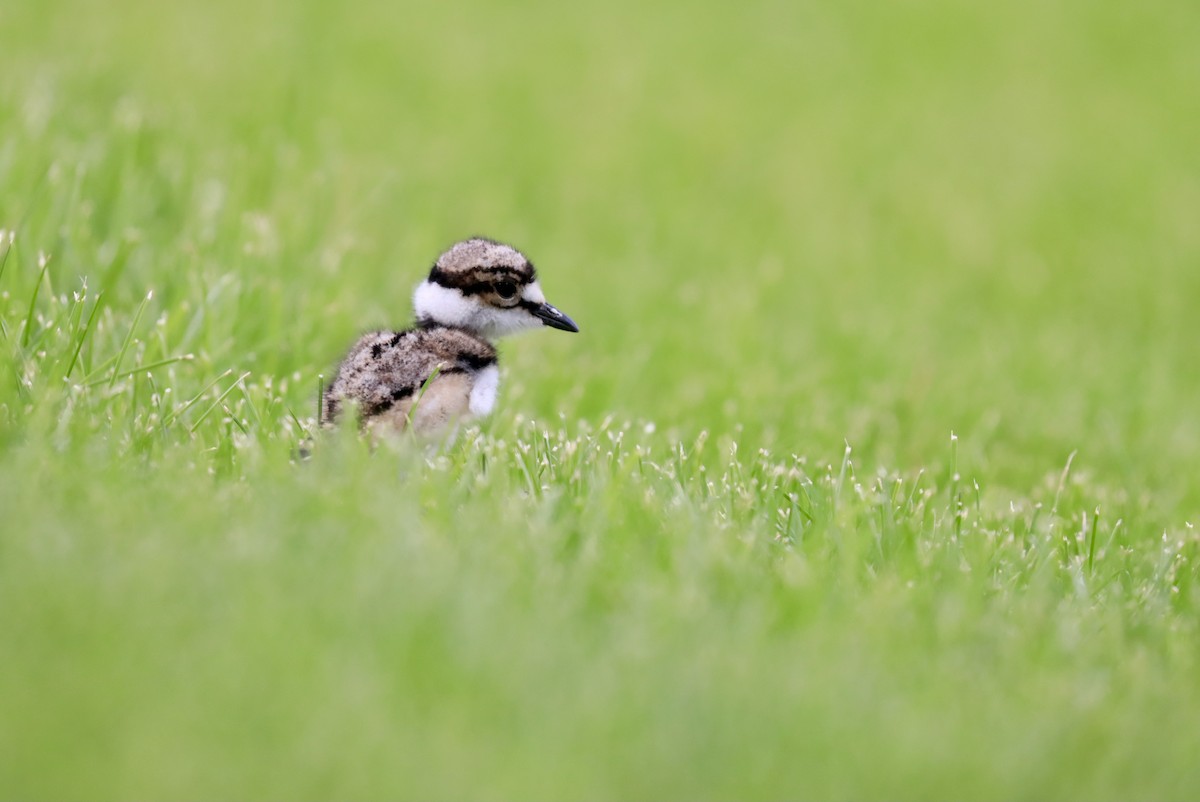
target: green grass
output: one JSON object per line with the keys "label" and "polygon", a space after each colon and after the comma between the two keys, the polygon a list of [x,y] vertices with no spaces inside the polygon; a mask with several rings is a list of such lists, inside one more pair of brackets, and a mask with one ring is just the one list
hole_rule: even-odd
{"label": "green grass", "polygon": [[[785,4],[443,3],[48,1],[0,5],[0,472],[0,794],[6,798],[854,798],[1193,798],[1200,750],[1200,484],[1200,317],[1200,10],[1191,2]],[[361,329],[407,322],[411,289],[443,246],[475,232],[511,241],[534,257],[550,300],[580,322],[581,335],[545,331],[502,344],[504,375],[497,413],[440,448],[404,441],[372,449],[348,431],[319,437],[309,461],[292,461],[314,420],[318,382]]]}

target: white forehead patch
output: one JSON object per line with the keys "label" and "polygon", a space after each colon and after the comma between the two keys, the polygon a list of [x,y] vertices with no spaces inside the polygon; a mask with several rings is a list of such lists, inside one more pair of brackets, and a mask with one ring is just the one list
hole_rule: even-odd
{"label": "white forehead patch", "polygon": [[526,286],[522,294],[523,299],[530,302],[540,304],[544,304],[546,300],[543,292],[538,281],[535,280]]}

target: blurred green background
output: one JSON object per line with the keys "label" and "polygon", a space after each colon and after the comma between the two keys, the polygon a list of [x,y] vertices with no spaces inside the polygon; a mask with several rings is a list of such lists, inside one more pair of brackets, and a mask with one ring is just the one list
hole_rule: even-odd
{"label": "blurred green background", "polygon": [[[836,448],[845,438],[890,464],[920,461],[953,431],[1021,481],[1060,462],[1074,449],[1119,480],[1130,457],[1163,482],[1189,468],[1200,445],[1200,372],[1193,367],[1200,285],[1200,148],[1198,14],[1191,3],[856,3],[642,4],[142,3],[11,3],[5,4],[3,218],[12,222],[85,169],[81,193],[110,192],[85,221],[99,243],[131,228],[182,247],[133,267],[119,288],[133,298],[171,274],[169,293],[194,293],[215,275],[236,273],[240,300],[210,336],[215,360],[253,339],[257,367],[278,373],[326,368],[360,328],[407,321],[411,287],[446,244],[474,232],[511,240],[539,263],[552,298],[582,321],[586,336],[513,344],[512,374],[538,390],[527,403],[539,414],[634,415],[690,431],[745,426],[750,439],[792,450]],[[115,164],[131,153],[149,163],[135,174]]]}
{"label": "blurred green background", "polygon": [[[952,457],[997,511],[1033,498],[1076,451],[1080,512],[1100,500],[1126,514],[1131,548],[1151,555],[1162,532],[1200,519],[1200,368],[1200,6],[1190,0],[973,3],[962,0],[701,3],[289,1],[7,0],[0,4],[0,227],[18,234],[2,279],[9,362],[0,412],[10,549],[51,519],[35,496],[60,488],[59,527],[73,540],[95,515],[96,533],[130,531],[174,510],[185,540],[220,524],[207,511],[270,484],[289,514],[253,506],[245,531],[337,529],[331,506],[362,507],[365,532],[386,518],[367,454],[351,460],[359,484],[342,484],[327,510],[286,490],[285,447],[248,452],[229,480],[172,502],[175,484],[225,444],[212,419],[143,456],[117,434],[145,403],[134,389],[77,413],[79,437],[64,445],[53,382],[36,378],[37,346],[15,347],[26,313],[87,285],[106,292],[96,351],[115,352],[148,290],[142,363],[192,352],[196,359],[170,368],[177,400],[191,397],[227,369],[248,372],[302,419],[313,413],[317,383],[361,330],[408,323],[411,290],[443,247],[472,233],[510,241],[534,259],[550,300],[580,322],[580,336],[543,332],[506,343],[498,427],[513,419],[653,422],[660,446],[708,432],[716,443],[837,464],[848,441],[862,476],[888,470],[945,475]],[[897,733],[912,727],[907,785],[856,784],[853,760],[807,791],[829,796],[988,793],[986,751],[959,754],[925,783],[935,745],[973,743],[937,729],[934,684],[869,697],[892,709]],[[874,652],[920,665],[921,654],[879,630],[864,654],[835,637],[894,607],[868,594],[809,634],[837,654],[818,676],[851,684]],[[685,782],[659,784],[585,774],[537,785],[532,757],[493,787],[505,796],[675,795],[699,790]],[[1158,645],[1141,708],[1162,710],[1176,670],[1197,655],[1196,630],[1162,619],[1148,638]],[[475,500],[428,523],[446,538],[470,521],[523,533],[530,511]],[[598,658],[613,623],[595,611],[520,629],[582,627],[590,645],[560,657],[570,671]],[[247,592],[252,634],[271,627],[282,590],[263,576],[243,586],[235,575],[215,583]],[[449,735],[416,793],[488,796],[487,787],[448,783],[459,755]],[[1038,674],[1042,652],[1021,642],[999,685],[1029,675],[1032,688],[1070,686],[1087,673]],[[332,767],[310,794],[398,794],[399,786],[340,783],[370,764]],[[650,646],[649,670],[678,668],[681,653],[724,629],[717,602],[672,659]],[[189,796],[187,783],[130,784],[127,765],[101,793]],[[840,711],[793,687],[800,726],[831,727]],[[764,773],[755,783],[720,786],[719,795],[809,796]],[[1077,795],[1042,768],[1000,795]],[[48,634],[5,679],[25,682],[63,642]],[[198,783],[201,794],[296,793],[294,785]],[[930,642],[937,665],[979,669],[983,658]],[[467,725],[483,714],[459,688],[434,685]],[[606,525],[555,507],[544,520],[601,536]],[[504,584],[495,621],[515,622],[530,611]],[[34,593],[14,631],[37,631],[50,613]],[[1080,765],[1102,758],[1110,742],[1102,734],[1071,747]],[[793,659],[773,634],[741,643],[748,653]],[[602,569],[610,582],[671,582],[617,564]],[[338,653],[337,639],[308,629],[308,660]],[[123,593],[167,567],[187,576],[186,559],[147,563]],[[447,561],[438,577],[484,576],[483,563]],[[530,722],[513,737],[532,755],[547,745]],[[1127,646],[1119,637],[1095,646],[1095,669]],[[599,748],[627,730],[623,719],[582,742]],[[324,684],[315,680],[279,694],[280,709]],[[62,734],[53,728],[21,754],[45,755]],[[1152,732],[1115,715],[1103,733]],[[632,485],[609,500],[621,509],[646,490]],[[89,570],[80,563],[54,580],[66,588]],[[178,635],[165,620],[148,619],[168,644]],[[628,526],[653,537],[657,513]],[[763,677],[721,662],[726,679]],[[296,560],[339,559],[321,548]],[[52,256],[42,285],[37,252]],[[68,782],[50,794],[88,795]],[[770,719],[766,696],[747,704]],[[148,504],[128,520],[115,507]],[[75,622],[72,602],[53,614]]]}

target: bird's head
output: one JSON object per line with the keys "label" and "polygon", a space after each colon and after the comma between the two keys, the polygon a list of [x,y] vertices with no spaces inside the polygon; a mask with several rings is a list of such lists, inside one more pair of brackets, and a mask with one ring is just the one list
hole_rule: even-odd
{"label": "bird's head", "polygon": [[419,284],[414,293],[414,307],[418,324],[451,326],[467,330],[489,339],[529,329],[545,326],[578,333],[578,327],[569,317],[547,303],[538,282],[534,266],[522,253],[507,245],[477,236],[457,243],[439,257],[426,280]]}

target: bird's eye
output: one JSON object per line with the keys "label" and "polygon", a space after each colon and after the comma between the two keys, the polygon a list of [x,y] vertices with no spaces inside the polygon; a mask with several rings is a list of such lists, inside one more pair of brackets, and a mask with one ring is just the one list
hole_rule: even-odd
{"label": "bird's eye", "polygon": [[516,296],[517,292],[516,284],[512,281],[508,280],[501,280],[495,284],[495,291],[499,297],[505,300],[511,300]]}

